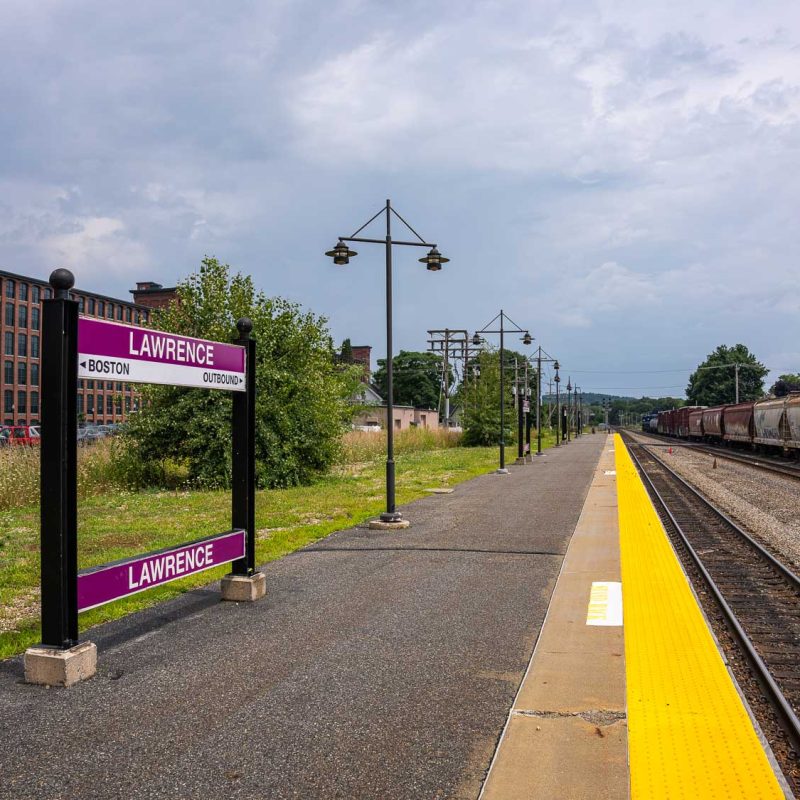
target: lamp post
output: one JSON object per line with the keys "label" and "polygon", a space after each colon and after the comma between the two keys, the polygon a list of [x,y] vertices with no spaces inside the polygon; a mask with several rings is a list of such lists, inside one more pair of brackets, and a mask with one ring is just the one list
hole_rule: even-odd
{"label": "lamp post", "polygon": [[[392,308],[392,248],[397,245],[428,248],[429,252],[422,258],[418,259],[430,271],[437,271],[450,260],[442,256],[435,243],[428,243],[415,231],[391,205],[391,201],[387,198],[385,206],[349,237],[340,237],[333,249],[325,253],[331,257],[336,265],[346,265],[357,253],[349,249],[347,242],[382,244],[385,248],[386,291],[387,385],[387,450],[386,473],[386,511],[380,515],[380,523],[384,524],[408,525],[396,509],[395,494],[395,468],[393,442],[394,425],[392,331],[393,327]],[[386,234],[384,239],[377,239],[361,237],[357,235],[381,215],[385,216]],[[393,215],[417,238],[418,241],[400,241],[392,238],[391,225]]]}
{"label": "lamp post", "polygon": [[[542,431],[541,408],[542,385],[541,380],[541,371],[543,362],[551,362],[557,365],[557,361],[551,357],[539,346],[536,352],[537,369],[536,370],[536,416],[537,438],[537,456],[543,455],[542,450]],[[551,418],[550,413],[550,400],[548,400],[548,425]],[[548,394],[549,398],[551,394],[549,390]]]}
{"label": "lamp post", "polygon": [[559,373],[560,365],[557,359],[554,363],[555,374],[554,381],[556,384],[557,425],[556,446],[560,446],[562,437],[562,426],[559,387],[560,381],[560,377]]}
{"label": "lamp post", "polygon": [[571,392],[572,394],[571,375],[568,379],[567,390],[567,442],[568,444],[571,440],[572,414],[573,410],[572,397]]}
{"label": "lamp post", "polygon": [[525,394],[520,380],[518,360],[515,357],[515,390],[517,410],[517,464],[525,464],[524,445],[524,398]]}
{"label": "lamp post", "polygon": [[[526,345],[530,345],[532,341],[529,331],[521,328],[501,310],[485,327],[475,332],[472,341],[474,346],[479,346],[483,340],[480,334],[499,334],[500,338],[500,447],[500,463],[496,474],[509,474],[505,464],[505,432],[504,359],[505,354],[504,343],[504,337],[506,330],[505,323],[509,322],[513,326],[510,330],[517,333],[522,333],[521,341]],[[500,324],[499,330],[490,330],[490,326],[495,323],[499,318]]]}
{"label": "lamp post", "polygon": [[530,461],[531,455],[531,411],[530,406],[531,390],[529,378],[529,364],[526,359],[525,368],[525,383],[524,404],[525,426],[525,450],[524,455],[526,460]]}
{"label": "lamp post", "polygon": [[576,437],[581,436],[582,434],[582,414],[581,395],[579,387],[575,385],[576,411]]}

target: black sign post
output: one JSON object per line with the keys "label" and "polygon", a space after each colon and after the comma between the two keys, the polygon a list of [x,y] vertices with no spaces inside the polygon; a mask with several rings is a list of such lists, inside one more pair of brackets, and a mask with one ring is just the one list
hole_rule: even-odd
{"label": "black sign post", "polygon": [[233,562],[232,574],[240,576],[252,576],[255,572],[255,369],[255,341],[251,339],[252,321],[244,317],[236,322],[240,336],[236,343],[246,348],[246,392],[235,393],[232,400],[232,527],[247,530],[246,557]]}
{"label": "black sign post", "polygon": [[[90,642],[78,643],[78,612],[143,589],[224,563],[232,563],[232,573],[222,579],[222,599],[253,601],[265,595],[266,579],[255,566],[255,373],[256,343],[251,337],[252,322],[244,317],[238,321],[237,347],[124,325],[130,351],[112,353],[115,362],[139,364],[129,360],[142,355],[141,347],[134,347],[134,337],[143,333],[164,340],[166,357],[151,358],[140,370],[157,361],[166,366],[191,352],[220,355],[216,368],[200,368],[202,385],[232,391],[232,533],[193,542],[170,551],[158,551],[129,560],[142,566],[135,582],[119,585],[119,572],[132,574],[125,561],[79,573],[77,554],[77,403],[79,359],[113,335],[119,324],[79,319],[78,302],[68,297],[75,280],[70,270],[58,269],[49,276],[55,297],[43,301],[42,320],[41,457],[41,610],[42,644],[25,652],[25,674],[27,682],[51,685],[68,685],[92,676],[96,668],[96,647]],[[239,365],[225,374],[219,372],[226,350]],[[153,371],[139,375],[139,381],[172,383]],[[92,325],[103,330],[84,333]]]}
{"label": "black sign post", "polygon": [[78,644],[77,599],[77,350],[78,302],[69,299],[69,291],[74,284],[74,276],[66,269],[57,269],[49,278],[55,297],[43,301],[42,318],[41,413],[41,453],[40,474],[41,496],[41,605],[42,645],[66,650]]}

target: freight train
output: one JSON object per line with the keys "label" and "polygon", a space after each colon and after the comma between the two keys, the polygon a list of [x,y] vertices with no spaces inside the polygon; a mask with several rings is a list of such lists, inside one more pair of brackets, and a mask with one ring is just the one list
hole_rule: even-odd
{"label": "freight train", "polygon": [[775,450],[800,455],[800,392],[793,392],[784,397],[711,407],[689,406],[657,413],[656,431],[660,434],[693,440],[736,443],[762,450]]}

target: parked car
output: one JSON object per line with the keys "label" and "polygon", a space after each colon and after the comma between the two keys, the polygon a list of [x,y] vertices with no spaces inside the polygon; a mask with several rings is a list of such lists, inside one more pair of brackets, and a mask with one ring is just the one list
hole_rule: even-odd
{"label": "parked car", "polygon": [[380,432],[382,429],[379,423],[375,422],[369,422],[362,425],[354,425],[352,429],[365,432]]}
{"label": "parked car", "polygon": [[102,439],[109,435],[108,432],[101,430],[101,426],[88,425],[78,429],[77,436],[78,444],[82,444],[84,445],[93,443]]}
{"label": "parked car", "polygon": [[20,426],[4,426],[0,435],[5,446],[39,446],[41,434],[39,426],[29,425],[22,425]]}

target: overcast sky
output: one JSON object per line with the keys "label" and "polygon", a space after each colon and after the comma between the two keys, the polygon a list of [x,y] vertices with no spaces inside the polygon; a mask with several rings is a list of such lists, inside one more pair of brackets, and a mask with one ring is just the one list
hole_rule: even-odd
{"label": "overcast sky", "polygon": [[204,254],[214,255],[251,276],[269,294],[281,294],[329,318],[334,337],[385,350],[383,251],[377,245],[365,245],[347,268],[336,268],[322,253],[377,212],[387,197],[414,227],[453,260],[442,272],[429,274],[416,260],[425,252],[399,247],[395,254],[395,349],[425,349],[427,328],[481,328],[503,307],[584,389],[635,395],[681,393],[690,370],[719,344],[745,343],[773,370],[800,372],[800,180],[800,3],[745,0],[673,0],[657,4],[639,0],[538,2],[432,2],[145,0],[136,3],[3,0],[0,16],[4,68],[0,74],[0,268],[45,278],[55,266],[70,266],[83,288],[124,297],[138,279],[171,285],[196,268]]}

